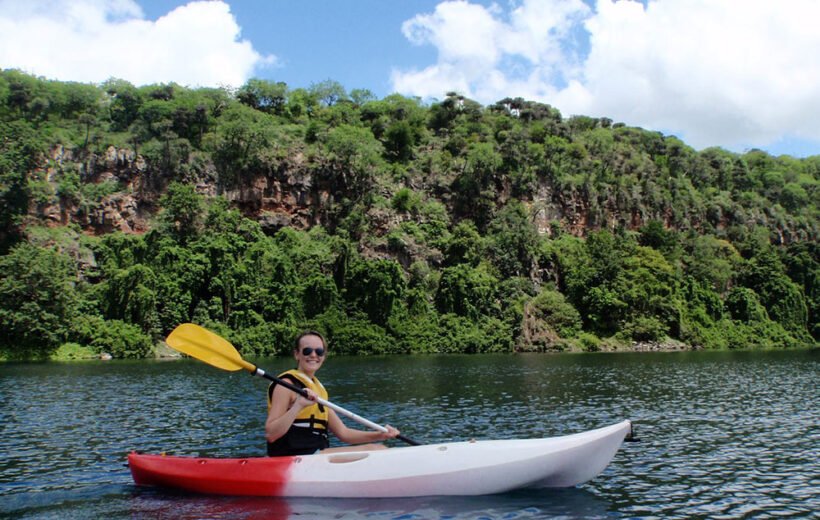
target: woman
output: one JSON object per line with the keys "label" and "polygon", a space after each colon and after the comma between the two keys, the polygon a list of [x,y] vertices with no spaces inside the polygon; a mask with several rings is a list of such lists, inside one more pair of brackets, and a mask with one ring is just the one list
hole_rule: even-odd
{"label": "woman", "polygon": [[323,363],[327,350],[324,339],[317,331],[307,331],[296,338],[293,354],[297,362],[297,368],[279,375],[279,379],[284,379],[298,387],[307,389],[308,397],[304,397],[276,383],[271,384],[268,390],[269,411],[265,426],[268,456],[313,454],[317,452],[348,451],[361,451],[387,448],[381,444],[368,444],[352,447],[329,448],[328,430],[343,442],[350,444],[371,443],[397,437],[400,432],[387,424],[387,433],[357,430],[347,427],[334,411],[316,402],[317,397],[328,399],[327,391],[315,375]]}

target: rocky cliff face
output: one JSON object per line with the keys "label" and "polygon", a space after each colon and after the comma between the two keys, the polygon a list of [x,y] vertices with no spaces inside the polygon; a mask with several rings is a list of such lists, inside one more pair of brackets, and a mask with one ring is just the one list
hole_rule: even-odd
{"label": "rocky cliff face", "polygon": [[265,231],[274,231],[286,226],[301,229],[306,229],[319,224],[328,224],[322,220],[323,210],[333,198],[328,187],[319,185],[305,165],[303,156],[297,155],[290,158],[274,171],[243,178],[237,186],[221,190],[219,194],[226,198],[246,216],[257,220]]}
{"label": "rocky cliff face", "polygon": [[[117,230],[125,232],[145,232],[148,227],[148,222],[159,194],[145,187],[147,165],[143,158],[131,150],[109,147],[104,154],[79,154],[60,145],[52,149],[46,165],[43,169],[46,178],[55,188],[56,196],[47,203],[34,204],[32,213],[48,225],[66,225],[74,222],[87,232],[100,234]],[[68,195],[60,192],[60,185],[71,172],[77,172],[81,184],[100,185],[107,183],[116,183],[117,191],[104,196],[98,201],[90,200],[80,192]]]}
{"label": "rocky cliff face", "polygon": [[[47,179],[54,195],[46,202],[33,200],[29,213],[31,218],[51,226],[78,224],[86,233],[98,235],[114,231],[140,233],[149,230],[151,219],[159,209],[158,202],[171,179],[150,166],[144,158],[130,149],[110,147],[103,154],[83,153],[57,146],[52,149],[40,171],[33,172],[33,176]],[[217,185],[214,165],[210,163],[205,164],[197,178],[183,180],[195,182],[198,193],[208,196],[222,195],[246,216],[255,219],[268,231],[274,231],[286,226],[304,229],[320,224],[326,224],[324,210],[332,199],[331,189],[316,183],[306,167],[301,156],[291,158],[276,171],[245,177],[234,186],[226,189]],[[77,193],[67,195],[61,192],[61,185],[73,172],[82,187]],[[103,187],[107,184],[115,188],[97,199],[84,193],[95,193],[94,186]],[[105,193],[104,187],[96,191]]]}
{"label": "rocky cliff face", "polygon": [[[45,201],[41,197],[31,203],[29,219],[54,226],[76,223],[87,233],[97,235],[115,231],[142,233],[149,229],[151,219],[159,209],[158,202],[171,179],[167,173],[149,164],[142,156],[127,148],[108,147],[101,155],[55,146],[33,177],[47,180],[54,194]],[[218,185],[216,169],[209,158],[202,159],[195,173],[184,173],[179,180],[195,183],[199,193],[208,196],[222,195],[246,216],[259,222],[268,233],[287,226],[305,230],[318,224],[332,229],[337,224],[334,203],[345,197],[344,188],[334,181],[334,175],[317,175],[315,165],[309,166],[302,154],[295,154],[282,161],[275,169],[251,175],[245,174],[234,186],[226,187]],[[683,219],[697,230],[705,216],[692,209],[692,214],[674,216],[670,208],[648,208],[646,202],[636,195],[599,195],[599,200],[590,200],[582,189],[562,190],[546,182],[538,184],[529,202],[533,221],[540,234],[551,237],[555,223],[564,231],[577,236],[585,236],[590,230],[621,227],[636,230],[651,220],[659,220],[672,229]],[[709,219],[717,229],[726,227],[731,220],[743,224],[767,224],[767,215],[721,215]],[[371,223],[377,235],[388,233],[397,217],[371,211]],[[805,231],[792,229],[787,223],[778,223],[776,231],[783,243],[807,239]],[[429,188],[452,210],[448,188],[443,185]],[[61,185],[74,174],[75,190],[62,190]],[[497,202],[503,205],[511,190],[500,189]]]}

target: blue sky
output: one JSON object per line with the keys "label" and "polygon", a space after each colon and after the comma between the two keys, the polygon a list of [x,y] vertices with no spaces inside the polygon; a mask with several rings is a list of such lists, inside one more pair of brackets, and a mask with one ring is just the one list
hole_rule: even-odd
{"label": "blue sky", "polygon": [[[278,61],[276,65],[259,68],[255,77],[285,82],[292,87],[307,87],[322,80],[331,79],[339,82],[349,89],[366,88],[383,98],[393,92],[389,74],[392,66],[406,67],[435,60],[435,49],[411,45],[401,33],[401,24],[419,12],[433,11],[436,1],[351,0],[278,0],[266,1],[247,0],[230,2],[231,10],[242,29],[241,37],[253,42],[254,48],[263,55],[275,55]],[[148,18],[158,18],[175,7],[187,3],[179,0],[140,1]]]}
{"label": "blue sky", "polygon": [[518,96],[551,104],[567,116],[578,114],[603,117],[676,136],[698,149],[716,145],[739,153],[752,148],[796,156],[820,155],[820,61],[809,57],[820,55],[820,32],[813,27],[820,16],[820,0],[793,0],[783,3],[766,0],[457,0],[227,0],[219,1],[137,0],[0,0],[0,68],[17,68],[49,78],[97,83],[116,76],[137,84],[175,82],[190,86],[239,86],[252,76],[284,82],[294,89],[332,78],[349,89],[366,88],[381,98],[393,92],[439,100],[452,89],[484,104]]}

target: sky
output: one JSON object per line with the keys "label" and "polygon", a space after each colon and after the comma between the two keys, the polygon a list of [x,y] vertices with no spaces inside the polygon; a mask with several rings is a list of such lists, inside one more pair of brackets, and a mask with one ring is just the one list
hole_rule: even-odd
{"label": "sky", "polygon": [[511,96],[551,104],[564,114],[600,117],[676,136],[698,150],[716,145],[738,153],[756,148],[797,157],[820,155],[820,35],[820,0],[345,0],[0,0],[0,69],[15,68],[50,79],[97,83],[115,76],[137,85],[173,82],[190,87],[207,86],[239,87],[252,77],[284,82],[294,89],[332,79],[349,89],[370,89],[379,99],[395,92],[432,101],[453,90],[486,105]]}

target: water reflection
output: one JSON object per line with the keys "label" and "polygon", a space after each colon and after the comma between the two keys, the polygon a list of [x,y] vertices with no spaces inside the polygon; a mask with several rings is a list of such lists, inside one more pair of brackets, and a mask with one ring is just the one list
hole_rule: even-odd
{"label": "water reflection", "polygon": [[391,499],[324,499],[296,498],[290,499],[241,497],[202,497],[161,493],[149,490],[135,492],[131,501],[131,518],[231,518],[249,520],[300,518],[328,518],[345,519],[376,518],[401,520],[422,519],[513,519],[536,518],[603,518],[607,516],[606,502],[582,488],[533,492],[520,492],[501,495],[473,497],[430,497]]}

